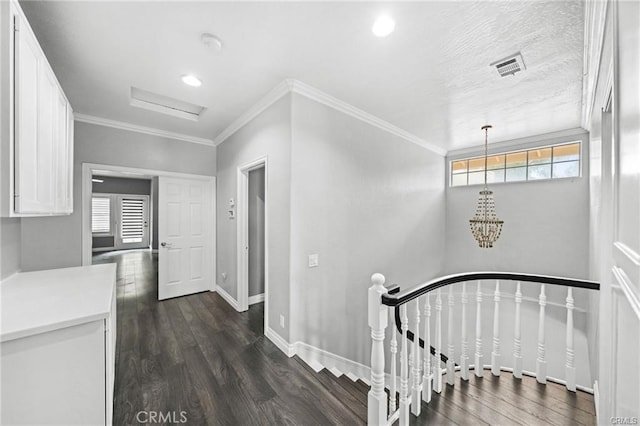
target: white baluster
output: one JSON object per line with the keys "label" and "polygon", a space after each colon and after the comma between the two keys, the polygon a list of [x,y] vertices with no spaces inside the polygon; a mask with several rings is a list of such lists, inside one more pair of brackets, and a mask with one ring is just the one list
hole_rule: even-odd
{"label": "white baluster", "polygon": [[412,386],[411,399],[411,411],[415,416],[419,416],[421,411],[421,396],[422,388],[420,370],[421,363],[420,362],[419,330],[420,318],[420,312],[419,299],[415,299],[414,331],[413,354],[413,359],[411,373]]}
{"label": "white baluster", "polygon": [[431,401],[432,388],[431,375],[432,377],[431,366],[431,350],[430,352],[431,345],[430,320],[431,314],[430,297],[428,293],[425,297],[424,312],[425,319],[424,340],[425,344],[424,349],[423,376],[423,390],[422,399],[428,403]]}
{"label": "white baluster", "polygon": [[468,360],[469,358],[467,354],[468,348],[467,336],[466,317],[466,309],[468,300],[466,290],[466,282],[462,282],[461,308],[462,312],[461,313],[462,328],[461,329],[461,359],[460,357],[461,376],[463,380],[469,380],[469,364]]}
{"label": "white baluster", "polygon": [[399,419],[400,425],[408,425],[409,421],[409,415],[410,403],[408,385],[408,340],[407,335],[408,325],[407,308],[406,304],[403,304],[400,309],[402,337],[401,335],[402,342],[400,362],[401,367],[400,380],[400,412]]}
{"label": "white baluster", "polygon": [[475,374],[478,378],[483,376],[483,365],[482,342],[481,312],[482,296],[481,281],[478,281],[477,285],[476,298],[477,305],[476,314],[476,326],[475,337],[476,341],[475,350]]}
{"label": "white baluster", "polygon": [[538,336],[537,356],[536,365],[536,378],[539,383],[546,383],[546,377],[545,344],[545,308],[546,304],[545,285],[541,284],[541,291],[539,297],[539,313]]}
{"label": "white baluster", "polygon": [[517,286],[515,296],[515,320],[514,343],[514,365],[513,376],[520,379],[522,378],[522,359],[521,336],[521,304],[522,300],[521,287],[521,283],[517,281]]}
{"label": "white baluster", "polygon": [[499,286],[500,282],[496,280],[496,286],[494,294],[494,307],[493,330],[493,342],[491,358],[492,364],[491,371],[494,376],[500,376],[500,362],[501,358],[500,349],[500,326],[499,309],[501,297],[500,290]]}
{"label": "white baluster", "polygon": [[390,387],[389,410],[391,413],[395,411],[397,407],[396,395],[397,391],[396,385],[397,381],[397,336],[395,317],[395,308],[391,307],[389,311],[391,318],[391,336],[390,347],[391,359],[390,370],[391,378]]}
{"label": "white baluster", "polygon": [[387,309],[382,303],[381,298],[383,294],[387,293],[387,289],[384,287],[385,277],[381,274],[375,274],[371,276],[372,285],[368,291],[368,322],[371,329],[372,344],[371,359],[371,388],[368,394],[368,425],[386,425],[387,421],[387,397],[385,391],[385,380],[384,371],[385,367],[383,342],[384,344],[385,330],[388,324]]}
{"label": "white baluster", "polygon": [[453,330],[454,314],[453,316],[454,300],[453,289],[453,285],[449,285],[448,304],[448,327],[447,338],[448,336],[447,355],[448,359],[447,364],[447,383],[453,386],[455,382],[455,363],[454,359]]}
{"label": "white baluster", "polygon": [[436,335],[434,364],[433,373],[433,390],[438,393],[441,393],[442,389],[442,383],[441,356],[442,338],[441,325],[442,301],[441,293],[441,289],[437,289],[436,294],[436,316],[435,331]]}
{"label": "white baluster", "polygon": [[574,365],[574,333],[573,320],[574,300],[572,294],[572,288],[568,287],[568,294],[566,300],[567,315],[566,336],[566,386],[569,391],[576,392],[576,369]]}

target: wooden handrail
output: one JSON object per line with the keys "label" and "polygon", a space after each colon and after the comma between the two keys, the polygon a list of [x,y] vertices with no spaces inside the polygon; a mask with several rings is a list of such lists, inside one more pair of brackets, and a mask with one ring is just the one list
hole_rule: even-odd
{"label": "wooden handrail", "polygon": [[392,307],[397,307],[407,303],[425,294],[442,287],[460,282],[497,279],[498,280],[504,280],[530,282],[545,284],[559,285],[567,287],[582,288],[590,290],[600,290],[600,283],[594,281],[553,276],[520,273],[504,272],[469,272],[467,273],[460,273],[437,278],[404,291],[397,291],[395,286],[391,287],[394,291],[382,295],[382,304]]}

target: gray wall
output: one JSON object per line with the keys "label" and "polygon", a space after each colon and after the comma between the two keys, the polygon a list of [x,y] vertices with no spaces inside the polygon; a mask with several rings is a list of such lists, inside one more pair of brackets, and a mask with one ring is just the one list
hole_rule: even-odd
{"label": "gray wall", "polygon": [[104,181],[102,183],[96,182],[92,182],[92,193],[126,194],[147,195],[151,195],[151,180],[149,179],[121,178],[123,177],[106,176],[94,175],[93,177]]}
{"label": "gray wall", "polygon": [[[293,98],[292,123],[291,236],[291,301],[292,334],[290,342],[301,341],[355,361],[368,365],[370,354],[370,334],[367,322],[367,291],[372,273],[379,272],[387,276],[387,284],[395,283],[408,288],[441,274],[444,266],[444,157],[399,138],[350,116],[296,94]],[[308,268],[309,254],[319,254],[319,267]]]}
{"label": "gray wall", "polygon": [[74,175],[74,213],[64,217],[22,218],[22,270],[26,271],[82,265],[81,219],[82,163],[94,163],[214,176],[216,172],[216,151],[215,147],[178,141],[166,138],[84,123],[75,122]]}
{"label": "gray wall", "polygon": [[0,280],[20,271],[21,265],[21,218],[0,218]]}
{"label": "gray wall", "polygon": [[[483,270],[513,271],[581,278],[588,278],[588,256],[589,220],[587,212],[589,208],[589,192],[588,135],[583,131],[574,136],[559,138],[550,137],[528,138],[525,144],[513,143],[513,149],[556,143],[573,140],[583,140],[583,177],[531,182],[516,182],[489,185],[495,197],[497,215],[505,221],[500,238],[492,249],[480,249],[469,231],[469,220],[475,213],[480,186],[447,187],[446,195],[447,217],[447,272],[452,273]],[[447,161],[461,156],[449,155]],[[465,154],[470,157],[475,154]]]}
{"label": "gray wall", "polygon": [[[122,177],[95,175],[92,177],[104,181],[102,182],[92,182],[92,193],[120,194],[151,195],[151,179],[122,178]],[[113,248],[115,245],[115,236],[103,236],[95,237],[92,237],[92,248]],[[151,218],[151,236],[157,235],[157,221]],[[157,212],[157,198],[150,198],[150,211]],[[157,246],[155,238],[152,242]]]}
{"label": "gray wall", "polygon": [[265,250],[265,191],[265,171],[263,167],[249,172],[248,177],[248,197],[249,201],[248,210],[248,220],[249,244],[248,263],[249,269],[248,273],[249,289],[249,296],[258,295],[264,293]]}
{"label": "gray wall", "polygon": [[[237,168],[245,164],[264,156],[268,156],[268,166],[266,178],[268,203],[266,228],[269,236],[268,244],[269,320],[270,327],[286,340],[289,341],[289,249],[291,160],[290,162],[291,136],[290,118],[291,114],[291,96],[287,95],[268,108],[257,117],[217,147],[217,285],[233,297],[237,299],[236,248],[237,220],[229,218],[228,211],[229,207],[228,200],[237,198]],[[279,315],[285,316],[285,327],[279,327]],[[227,279],[223,279],[222,274],[226,274]]]}

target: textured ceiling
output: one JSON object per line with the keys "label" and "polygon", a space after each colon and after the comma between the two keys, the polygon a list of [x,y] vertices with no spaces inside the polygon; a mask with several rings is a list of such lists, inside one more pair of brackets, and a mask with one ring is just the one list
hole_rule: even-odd
{"label": "textured ceiling", "polygon": [[[583,2],[575,1],[394,2],[390,3],[356,2],[100,2],[22,1],[23,8],[76,112],[208,139],[212,139],[286,77],[297,79],[366,111],[447,150],[482,144],[481,126],[486,123],[495,125],[490,140],[494,142],[580,126],[583,43]],[[128,99],[131,85],[208,108],[198,123],[131,107]],[[502,79],[489,63],[521,50],[528,70]],[[396,19],[396,31],[384,39],[373,37],[370,28],[375,18],[384,11]],[[199,41],[201,32],[215,33],[224,41],[224,50],[217,55]],[[204,82],[201,88],[186,87],[179,79],[185,72],[198,74]]]}

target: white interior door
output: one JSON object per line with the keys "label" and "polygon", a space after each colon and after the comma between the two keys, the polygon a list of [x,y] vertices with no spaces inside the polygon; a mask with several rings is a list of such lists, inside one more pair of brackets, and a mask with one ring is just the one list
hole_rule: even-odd
{"label": "white interior door", "polygon": [[215,263],[213,247],[213,211],[214,189],[213,179],[205,180],[174,178],[159,176],[158,226],[159,242],[158,294],[159,300],[205,291],[213,289],[213,267]]}

